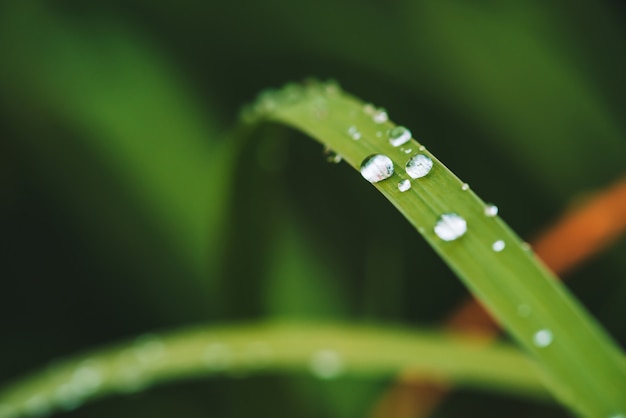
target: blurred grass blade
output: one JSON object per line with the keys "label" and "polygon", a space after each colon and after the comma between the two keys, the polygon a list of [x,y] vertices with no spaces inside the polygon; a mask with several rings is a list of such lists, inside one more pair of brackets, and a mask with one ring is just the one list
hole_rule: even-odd
{"label": "blurred grass blade", "polygon": [[[268,91],[262,94],[254,105],[244,111],[243,117],[247,122],[254,123],[265,119],[284,123],[306,132],[330,148],[356,169],[371,154],[384,154],[391,159],[396,172],[388,179],[376,183],[375,187],[390,200],[450,266],[499,321],[538,362],[544,370],[551,389],[567,406],[583,416],[608,417],[618,413],[626,413],[626,368],[620,352],[611,339],[575,299],[535,257],[512,231],[498,217],[486,215],[486,204],[431,154],[413,140],[400,147],[392,147],[386,135],[394,126],[383,112],[340,91],[336,85],[312,83],[305,86],[289,85],[277,92]],[[420,153],[432,159],[434,166],[425,177],[413,180],[411,189],[403,193],[398,188],[398,182],[409,177],[404,171],[408,158]],[[467,222],[467,232],[459,239],[447,241],[434,232],[434,227],[445,213],[456,213]],[[415,264],[416,279],[428,280],[419,276],[419,265]],[[360,134],[358,140],[353,139],[355,129]]]}
{"label": "blurred grass blade", "polygon": [[468,385],[546,400],[547,394],[534,367],[517,349],[503,344],[487,346],[479,340],[457,335],[415,331],[391,327],[355,326],[306,322],[269,322],[257,324],[203,327],[174,332],[160,336],[149,334],[127,343],[88,353],[57,363],[48,370],[16,382],[0,392],[0,418],[49,413],[61,409],[72,409],[89,400],[117,393],[132,393],[158,383],[225,373],[235,375],[273,371],[311,373],[320,378],[330,379],[344,375],[367,377],[385,376],[406,369],[430,379],[445,379]]}

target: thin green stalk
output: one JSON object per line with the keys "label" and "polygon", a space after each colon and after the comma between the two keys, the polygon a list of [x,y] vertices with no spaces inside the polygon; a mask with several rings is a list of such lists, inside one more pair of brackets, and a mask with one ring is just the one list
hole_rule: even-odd
{"label": "thin green stalk", "polygon": [[389,327],[330,325],[316,323],[270,322],[257,324],[201,327],[160,335],[146,335],[129,342],[84,354],[55,364],[47,370],[18,381],[0,392],[0,418],[15,418],[19,416],[40,416],[59,410],[71,410],[89,400],[119,393],[134,393],[161,382],[222,374],[240,376],[244,374],[280,371],[307,373],[327,379],[345,375],[367,377],[388,376],[400,370],[408,370],[429,380],[442,380],[543,399],[549,398],[534,366],[515,348],[504,344],[487,345],[478,340],[451,334],[425,332]]}
{"label": "thin green stalk", "polygon": [[[334,83],[324,84],[312,82],[303,86],[291,84],[279,91],[269,91],[262,94],[254,105],[244,111],[243,120],[249,123],[271,120],[294,127],[310,135],[341,156],[345,161],[358,170],[365,158],[376,153],[388,156],[393,162],[394,174],[374,185],[410,222],[511,335],[528,351],[541,367],[550,388],[560,400],[578,414],[591,417],[614,417],[626,415],[626,367],[619,349],[602,328],[538,260],[525,244],[501,219],[489,212],[487,205],[459,179],[429,152],[413,139],[402,146],[394,147],[388,139],[388,131],[396,126],[386,119],[386,114],[341,91]],[[459,238],[446,241],[444,231],[437,234],[434,228],[443,214],[455,213],[466,221],[467,231]],[[408,159],[422,153],[434,162],[432,170],[422,178],[411,179],[404,168]],[[412,188],[404,193],[399,190],[398,183],[405,179],[411,180]],[[430,280],[419,275],[419,265],[415,265],[416,280]]]}

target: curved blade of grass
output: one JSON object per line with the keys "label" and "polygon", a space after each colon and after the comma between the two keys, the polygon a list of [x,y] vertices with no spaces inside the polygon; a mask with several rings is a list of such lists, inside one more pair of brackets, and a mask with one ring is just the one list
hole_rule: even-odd
{"label": "curved blade of grass", "polygon": [[0,418],[28,415],[41,415],[61,409],[74,409],[84,402],[116,393],[136,392],[156,383],[225,373],[235,375],[272,371],[312,372],[322,378],[331,378],[339,374],[353,376],[381,376],[408,369],[429,379],[442,379],[546,399],[547,394],[534,367],[517,349],[506,345],[487,346],[479,340],[454,335],[386,327],[334,325],[310,323],[269,322],[257,324],[199,327],[162,335],[147,335],[132,341],[81,355],[51,366],[49,370],[18,381],[0,393]]}
{"label": "curved blade of grass", "polygon": [[[372,154],[385,154],[394,161],[395,175],[374,185],[413,225],[500,322],[533,357],[540,364],[550,388],[563,403],[582,416],[607,417],[626,413],[626,368],[619,350],[601,327],[538,260],[499,217],[490,217],[485,214],[485,203],[470,190],[447,168],[414,140],[402,147],[393,147],[387,139],[387,131],[395,125],[379,114],[378,124],[373,116],[377,114],[375,109],[344,93],[334,84],[312,83],[304,86],[289,85],[279,91],[262,93],[257,102],[243,113],[243,120],[250,123],[269,120],[289,125],[309,134],[340,155],[357,170],[365,158]],[[409,178],[403,169],[409,157],[419,150],[434,160],[434,167],[426,177],[415,180],[409,192],[400,193],[397,186],[399,180]],[[467,221],[468,232],[456,241],[446,242],[437,237],[433,228],[441,215],[450,212],[458,213]],[[507,247],[498,253],[491,248],[496,240],[503,240]],[[354,126],[362,136],[359,140],[352,139],[348,132]],[[415,264],[415,272],[418,279],[429,280],[419,277],[419,264]]]}

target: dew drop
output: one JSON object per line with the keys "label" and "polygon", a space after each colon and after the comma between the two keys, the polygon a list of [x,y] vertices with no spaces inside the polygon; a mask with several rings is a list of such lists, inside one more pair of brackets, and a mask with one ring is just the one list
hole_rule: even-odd
{"label": "dew drop", "polygon": [[543,348],[549,346],[553,341],[553,335],[551,331],[546,329],[543,329],[536,332],[533,337],[533,343],[538,347]]}
{"label": "dew drop", "polygon": [[487,204],[484,209],[484,212],[485,216],[490,217],[495,217],[498,213],[498,208],[496,205],[492,204]]}
{"label": "dew drop", "polygon": [[339,163],[343,160],[342,156],[338,154],[331,149],[327,147],[324,148],[324,153],[326,156],[326,161],[330,163],[338,164]]}
{"label": "dew drop", "polygon": [[400,192],[404,192],[408,191],[411,187],[411,183],[410,180],[406,179],[398,183],[398,189]]}
{"label": "dew drop", "polygon": [[410,141],[412,136],[411,132],[406,128],[402,126],[398,126],[390,130],[388,135],[390,144],[395,147],[398,147],[403,145]]}
{"label": "dew drop", "polygon": [[387,111],[381,108],[376,110],[375,110],[372,116],[373,121],[377,124],[381,124],[387,122],[388,120],[388,116]]}
{"label": "dew drop", "polygon": [[360,167],[360,171],[363,177],[371,183],[375,183],[386,179],[392,176],[394,172],[394,166],[392,160],[385,155],[379,154],[375,154],[369,156],[364,159]]}
{"label": "dew drop", "polygon": [[212,343],[207,346],[204,352],[204,361],[207,367],[212,370],[219,371],[226,369],[231,366],[233,359],[233,355],[229,347],[225,344],[215,342],[217,343]]}
{"label": "dew drop", "polygon": [[423,177],[427,175],[431,170],[433,166],[433,162],[431,158],[423,154],[418,154],[418,155],[411,157],[408,161],[406,165],[406,171],[409,176],[415,179]]}
{"label": "dew drop", "polygon": [[361,139],[361,134],[356,127],[357,126],[350,126],[348,130],[348,134],[353,140],[357,140]]}
{"label": "dew drop", "polygon": [[336,351],[327,349],[323,350],[319,350],[313,354],[310,360],[310,368],[312,373],[317,377],[323,379],[331,379],[336,377],[343,371],[343,362],[340,356]]}
{"label": "dew drop", "polygon": [[461,187],[462,190],[465,191],[469,190],[469,188],[470,188],[468,183],[463,183]]}
{"label": "dew drop", "polygon": [[467,224],[464,218],[454,213],[442,214],[434,228],[435,234],[444,241],[452,241],[457,239],[464,235],[467,230]]}
{"label": "dew drop", "polygon": [[523,242],[521,245],[522,250],[527,251],[531,251],[532,249],[531,245],[527,242]]}
{"label": "dew drop", "polygon": [[501,252],[505,247],[506,245],[504,241],[502,240],[496,240],[492,245],[492,247],[493,251],[497,252]]}
{"label": "dew drop", "polygon": [[412,149],[410,148],[406,149],[404,151],[405,154],[410,154],[412,151]]}
{"label": "dew drop", "polygon": [[420,151],[425,151],[426,149],[426,147],[422,145],[420,145],[419,148]]}

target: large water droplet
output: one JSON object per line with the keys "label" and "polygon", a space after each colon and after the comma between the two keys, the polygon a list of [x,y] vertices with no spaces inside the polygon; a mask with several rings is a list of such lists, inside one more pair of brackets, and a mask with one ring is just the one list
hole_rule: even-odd
{"label": "large water droplet", "polygon": [[538,347],[543,348],[549,346],[553,341],[553,335],[551,331],[546,329],[543,329],[536,332],[533,337],[533,343]]}
{"label": "large water droplet", "polygon": [[398,183],[398,188],[400,192],[404,192],[408,191],[411,187],[411,183],[410,180],[406,179]]}
{"label": "large water droplet", "polygon": [[354,140],[358,140],[360,139],[362,135],[361,134],[358,130],[356,126],[350,126],[348,130],[348,135]]}
{"label": "large water droplet", "polygon": [[464,218],[454,213],[442,214],[434,228],[435,234],[444,241],[452,241],[457,239],[464,235],[467,230],[467,224]]}
{"label": "large water droplet", "polygon": [[498,208],[496,205],[492,204],[487,204],[484,209],[484,212],[485,216],[490,217],[495,217],[498,213]]}
{"label": "large water droplet", "polygon": [[501,252],[505,247],[506,245],[504,241],[502,240],[496,240],[492,245],[492,247],[493,251],[497,252]]}
{"label": "large water droplet", "polygon": [[326,349],[327,350],[319,350],[312,355],[310,362],[310,367],[313,374],[318,377],[324,379],[331,379],[336,377],[343,371],[343,362],[339,354],[335,351]]}
{"label": "large water droplet", "polygon": [[363,177],[371,183],[375,183],[386,179],[392,176],[394,172],[394,166],[392,160],[385,155],[379,154],[371,155],[365,158],[361,164],[360,171]]}
{"label": "large water droplet", "polygon": [[419,154],[414,156],[409,159],[406,165],[406,171],[409,176],[413,178],[420,178],[426,176],[431,170],[433,166],[433,162],[431,158],[423,154]]}
{"label": "large water droplet", "polygon": [[398,126],[389,131],[389,141],[392,146],[397,147],[401,146],[405,144],[411,140],[412,135],[409,129],[402,126]]}

